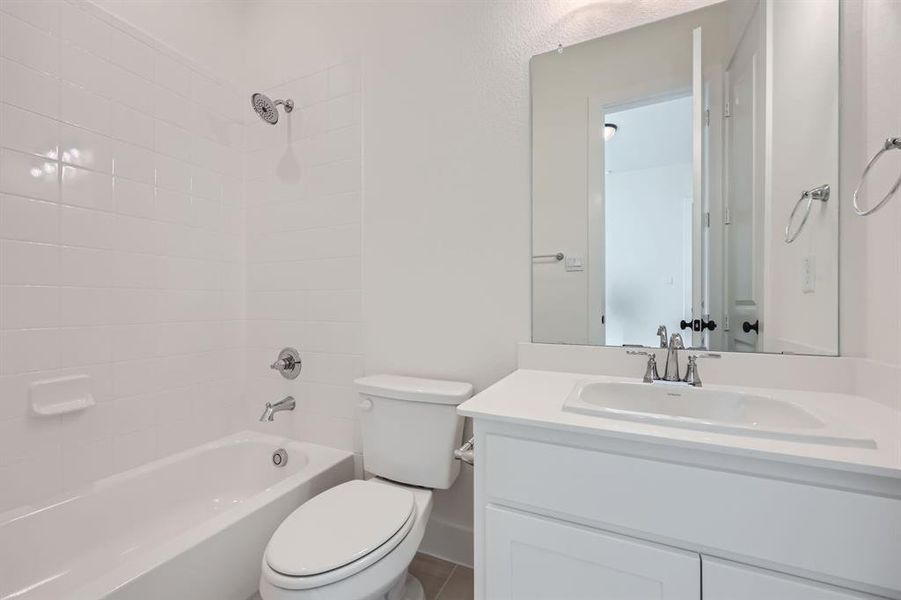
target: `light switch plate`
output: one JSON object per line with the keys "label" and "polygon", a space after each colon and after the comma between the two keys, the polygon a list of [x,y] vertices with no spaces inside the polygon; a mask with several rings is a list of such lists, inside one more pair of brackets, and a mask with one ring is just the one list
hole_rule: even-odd
{"label": "light switch plate", "polygon": [[816,286],[816,267],[815,256],[809,255],[804,258],[803,265],[802,280],[802,293],[814,293]]}

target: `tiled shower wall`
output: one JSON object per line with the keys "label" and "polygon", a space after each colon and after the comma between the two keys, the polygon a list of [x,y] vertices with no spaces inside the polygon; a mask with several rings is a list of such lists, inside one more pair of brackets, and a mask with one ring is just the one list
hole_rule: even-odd
{"label": "tiled shower wall", "polygon": [[[159,44],[85,3],[62,1],[1,0],[0,7],[0,298],[0,506],[2,511],[227,433],[239,426],[244,304],[244,231],[241,192],[242,119],[248,104],[238,90],[213,79]],[[29,409],[30,383],[75,373],[91,375],[96,406],[82,413],[52,418],[35,417]]]}
{"label": "tiled shower wall", "polygon": [[[246,121],[245,200],[247,215],[247,418],[254,422],[267,402],[292,394],[299,404],[294,413],[279,413],[273,423],[259,423],[256,428],[334,447],[360,452],[359,433],[355,417],[356,395],[352,386],[353,379],[363,374],[361,339],[361,171],[360,79],[358,62],[351,60],[325,64],[307,74],[275,86],[259,86],[272,98],[293,98],[296,107],[288,116],[282,112],[277,126],[266,125],[249,110]],[[283,346],[295,346],[304,360],[301,377],[290,382],[268,368]]]}

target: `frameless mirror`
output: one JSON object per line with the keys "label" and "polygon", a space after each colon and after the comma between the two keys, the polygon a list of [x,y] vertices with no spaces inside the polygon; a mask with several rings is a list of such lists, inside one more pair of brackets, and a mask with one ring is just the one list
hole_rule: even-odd
{"label": "frameless mirror", "polygon": [[531,61],[533,249],[533,342],[660,346],[661,326],[684,337],[685,345],[724,351],[792,353],[836,355],[838,351],[838,140],[839,0],[796,2],[777,0],[732,0],[535,57]]}

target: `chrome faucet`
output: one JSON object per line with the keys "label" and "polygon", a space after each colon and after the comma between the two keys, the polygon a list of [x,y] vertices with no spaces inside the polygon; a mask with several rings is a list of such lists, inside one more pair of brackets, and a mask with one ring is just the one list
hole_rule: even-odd
{"label": "chrome faucet", "polygon": [[262,422],[270,422],[274,421],[274,413],[287,410],[294,410],[296,405],[295,399],[291,396],[286,396],[285,398],[274,403],[267,402],[264,411],[259,420]]}
{"label": "chrome faucet", "polygon": [[670,338],[667,353],[666,361],[663,378],[664,381],[675,382],[681,381],[678,362],[678,351],[684,349],[683,339],[679,333],[673,333]]}
{"label": "chrome faucet", "polygon": [[659,325],[656,335],[660,337],[660,348],[663,349],[667,348],[667,329],[665,325]]}

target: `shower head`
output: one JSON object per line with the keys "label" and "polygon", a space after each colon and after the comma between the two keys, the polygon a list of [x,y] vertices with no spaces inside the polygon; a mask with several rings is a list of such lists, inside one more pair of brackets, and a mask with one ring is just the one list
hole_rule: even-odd
{"label": "shower head", "polygon": [[286,113],[290,113],[294,107],[294,102],[290,99],[284,100],[278,99],[274,101],[262,93],[254,93],[251,98],[252,105],[255,111],[264,122],[274,125],[278,122],[278,105],[283,105]]}

